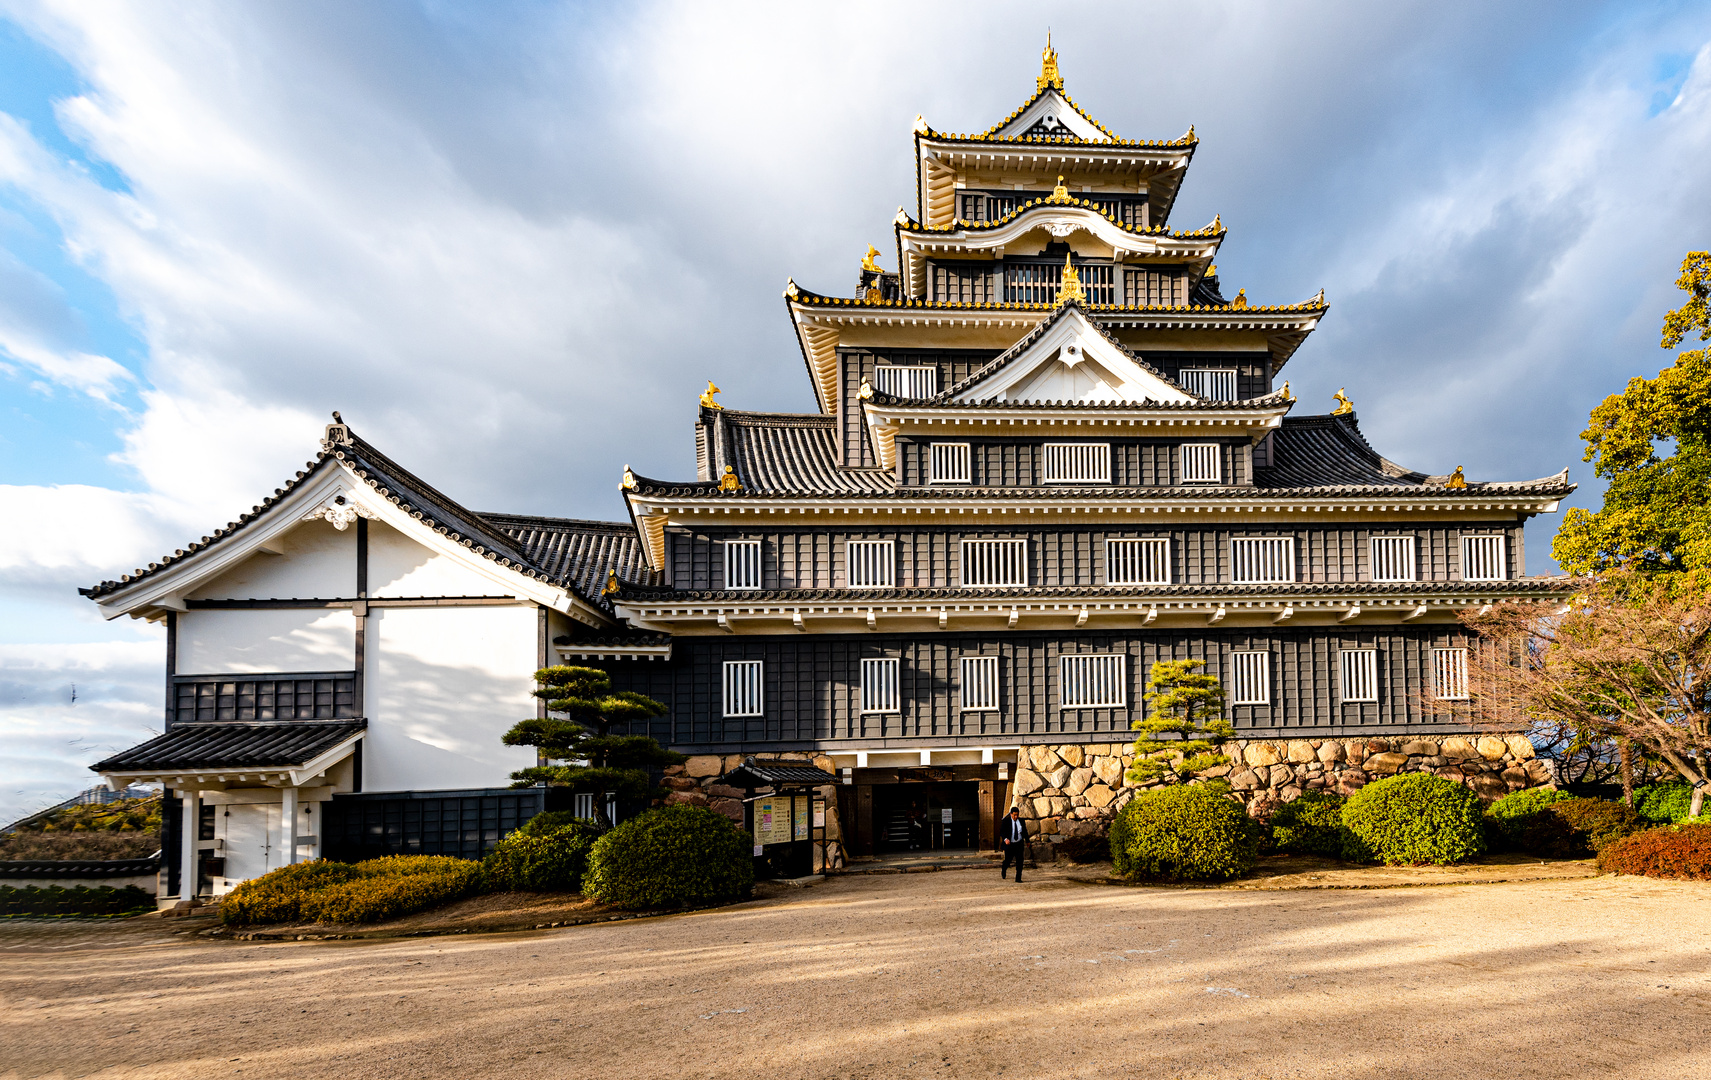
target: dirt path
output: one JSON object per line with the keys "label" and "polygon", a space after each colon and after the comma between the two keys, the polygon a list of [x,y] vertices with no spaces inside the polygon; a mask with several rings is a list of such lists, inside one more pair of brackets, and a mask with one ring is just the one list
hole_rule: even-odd
{"label": "dirt path", "polygon": [[1696,1075],[1711,1058],[1711,885],[1618,878],[1363,891],[1255,891],[1109,888],[1046,873],[1020,887],[984,873],[966,872],[853,877],[732,908],[677,917],[512,934],[357,942],[252,943],[197,940],[170,924],[0,923],[0,1077],[229,1077],[1000,1077],[1440,1078],[1621,1076],[1625,1080]]}

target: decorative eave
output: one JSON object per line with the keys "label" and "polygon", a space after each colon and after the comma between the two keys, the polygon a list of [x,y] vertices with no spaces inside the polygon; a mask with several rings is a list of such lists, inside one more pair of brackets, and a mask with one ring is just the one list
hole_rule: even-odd
{"label": "decorative eave", "polygon": [[1458,612],[1506,600],[1556,604],[1574,591],[1568,578],[1531,578],[1508,581],[1249,585],[1099,586],[999,590],[951,588],[900,590],[821,589],[744,592],[648,590],[620,595],[616,608],[630,624],[687,633],[778,634],[791,632],[923,632],[994,628],[1090,626],[1102,629],[1296,625],[1370,625],[1456,622]]}
{"label": "decorative eave", "polygon": [[1138,229],[1122,224],[1088,201],[1070,199],[1034,199],[1004,218],[988,223],[972,223],[958,219],[938,227],[924,225],[900,214],[895,225],[906,292],[913,298],[925,296],[927,259],[932,256],[992,256],[1040,229],[1059,240],[1081,230],[1109,249],[1114,260],[1155,260],[1187,264],[1196,280],[1207,271],[1228,231],[1217,221],[1199,230],[1174,232],[1161,228]]}
{"label": "decorative eave", "polygon": [[619,660],[624,659],[671,660],[672,642],[669,634],[642,634],[621,638],[604,638],[553,642],[553,649],[560,661],[566,663],[588,660]]}
{"label": "decorative eave", "polygon": [[1279,426],[1293,403],[1277,394],[1257,402],[1111,403],[1037,402],[906,402],[878,394],[863,403],[863,414],[883,467],[896,469],[896,436],[907,433],[957,435],[1014,433],[1034,436],[1116,434],[1159,436],[1186,432],[1202,436],[1240,436],[1255,442]]}
{"label": "decorative eave", "polygon": [[[365,719],[333,721],[233,722],[185,723],[162,735],[91,766],[114,791],[134,783],[157,782],[173,788],[215,790],[233,787],[300,787],[323,776],[328,770],[353,755],[366,734]],[[178,742],[192,742],[205,735],[225,735],[234,730],[247,731],[259,742],[271,741],[281,734],[312,728],[331,729],[332,736],[322,739],[311,754],[275,756],[251,755],[256,760],[209,761],[205,759],[140,765],[125,765],[124,757]]]}
{"label": "decorative eave", "polygon": [[[926,331],[959,331],[977,327],[1020,337],[1051,316],[1056,304],[956,303],[921,300],[889,301],[826,296],[805,289],[790,281],[785,289],[785,298],[822,413],[834,412],[838,398],[837,348],[843,332],[852,328],[897,327]],[[1083,306],[1107,329],[1118,328],[1254,332],[1265,336],[1275,374],[1312,331],[1328,309],[1322,295],[1302,304],[1270,306],[1190,305],[1180,307],[1088,304]]]}

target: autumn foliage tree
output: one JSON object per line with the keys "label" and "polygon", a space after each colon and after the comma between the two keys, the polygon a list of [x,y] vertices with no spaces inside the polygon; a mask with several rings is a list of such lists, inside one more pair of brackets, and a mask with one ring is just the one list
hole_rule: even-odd
{"label": "autumn foliage tree", "polygon": [[1217,747],[1234,735],[1233,727],[1222,715],[1224,692],[1221,681],[1198,670],[1205,662],[1197,660],[1157,661],[1151,668],[1144,698],[1148,708],[1146,716],[1133,722],[1132,728],[1142,734],[1132,743],[1135,756],[1126,776],[1133,782],[1143,783],[1166,778],[1180,782],[1194,773],[1228,763],[1228,757],[1217,752]]}
{"label": "autumn foliage tree", "polygon": [[1511,602],[1464,614],[1463,621],[1481,636],[1473,703],[1483,719],[1506,726],[1525,727],[1538,722],[1557,723],[1613,740],[1624,740],[1695,787],[1690,812],[1700,814],[1707,784],[1711,782],[1711,587],[1705,574],[1678,575],[1668,585],[1631,570],[1612,570],[1591,581],[1563,607],[1553,610]]}
{"label": "autumn foliage tree", "polygon": [[[624,799],[642,799],[651,794],[650,769],[684,762],[686,757],[664,748],[649,735],[612,735],[613,727],[667,715],[666,705],[639,693],[612,690],[610,676],[603,670],[575,666],[541,668],[535,674],[535,696],[546,701],[547,715],[518,722],[501,739],[508,746],[534,746],[544,760],[559,764],[544,764],[512,772],[513,786],[526,787],[542,782],[584,793],[611,794]],[[596,821],[608,827],[602,798],[595,798]]]}

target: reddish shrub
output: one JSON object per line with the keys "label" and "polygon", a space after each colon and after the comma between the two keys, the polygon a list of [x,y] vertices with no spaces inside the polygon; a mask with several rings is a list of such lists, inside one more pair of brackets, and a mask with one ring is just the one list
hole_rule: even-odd
{"label": "reddish shrub", "polygon": [[1711,880],[1711,824],[1684,824],[1651,829],[1609,844],[1598,853],[1598,867],[1601,872],[1690,880]]}

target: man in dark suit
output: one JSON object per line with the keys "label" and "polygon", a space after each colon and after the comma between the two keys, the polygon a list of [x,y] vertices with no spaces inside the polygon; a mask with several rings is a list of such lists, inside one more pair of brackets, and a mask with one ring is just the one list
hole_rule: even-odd
{"label": "man in dark suit", "polygon": [[1008,816],[1001,821],[1000,831],[1004,854],[1001,870],[1001,878],[1008,876],[1008,869],[1013,861],[1016,868],[1016,883],[1022,882],[1023,859],[1026,846],[1026,834],[1025,827],[1020,817],[1018,808],[1012,807]]}

